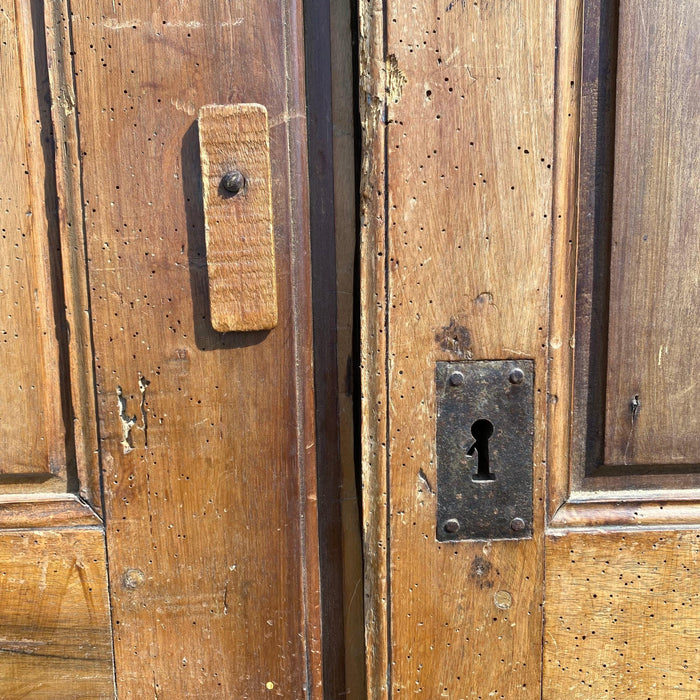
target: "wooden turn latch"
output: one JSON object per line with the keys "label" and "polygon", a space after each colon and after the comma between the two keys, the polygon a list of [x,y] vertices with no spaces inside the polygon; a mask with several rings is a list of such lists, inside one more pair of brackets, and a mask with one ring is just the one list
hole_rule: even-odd
{"label": "wooden turn latch", "polygon": [[272,216],[271,179],[267,109],[257,104],[232,105],[208,105],[201,108],[198,116],[204,216],[211,319],[213,328],[218,332],[266,330],[277,326],[277,308],[276,272]]}

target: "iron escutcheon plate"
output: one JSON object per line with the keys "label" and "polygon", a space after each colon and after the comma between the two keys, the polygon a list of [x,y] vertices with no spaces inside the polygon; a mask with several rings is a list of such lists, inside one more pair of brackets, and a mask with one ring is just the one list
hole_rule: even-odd
{"label": "iron escutcheon plate", "polygon": [[437,412],[436,450],[437,454],[437,541],[508,539],[532,538],[533,510],[534,362],[530,360],[500,360],[493,361],[438,362],[436,369]]}

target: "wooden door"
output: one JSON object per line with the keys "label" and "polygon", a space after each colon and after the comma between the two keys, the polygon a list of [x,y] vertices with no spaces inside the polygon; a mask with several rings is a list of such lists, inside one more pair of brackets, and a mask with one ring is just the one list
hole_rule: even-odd
{"label": "wooden door", "polygon": [[[395,2],[387,0],[360,4],[363,146],[363,448],[369,697],[377,698],[683,698],[697,695],[700,622],[695,571],[700,553],[698,373],[698,309],[700,289],[698,56],[696,3],[578,0],[510,2]],[[520,427],[523,440],[531,431],[532,519],[513,525],[531,536],[449,540],[437,515],[441,495],[439,429],[443,385],[436,381],[437,362],[460,369],[482,361],[534,362],[533,424]],[[456,447],[469,481],[468,443]],[[505,374],[499,392],[511,392]],[[503,429],[494,418],[494,440]]]}
{"label": "wooden door", "polygon": [[[0,306],[2,313],[2,459],[0,469],[0,694],[1,698],[201,698],[322,697],[321,618],[312,368],[308,185],[301,2],[106,2],[14,0],[0,8],[2,247]],[[269,129],[256,125],[258,141],[269,139],[270,173],[249,174],[248,187],[270,187],[276,261],[277,321],[256,332],[217,332],[211,319],[205,238],[198,113],[205,104],[259,103],[267,109]],[[243,192],[239,221],[258,221],[247,200]],[[226,161],[228,143],[224,137],[216,156]],[[210,200],[220,208],[217,180]],[[235,147],[249,136],[244,127]]]}

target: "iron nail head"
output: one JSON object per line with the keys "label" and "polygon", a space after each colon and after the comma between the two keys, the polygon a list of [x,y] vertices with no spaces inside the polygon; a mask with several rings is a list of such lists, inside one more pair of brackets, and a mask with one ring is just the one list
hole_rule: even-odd
{"label": "iron nail head", "polygon": [[521,517],[516,517],[511,520],[510,526],[513,531],[519,532],[524,530],[526,526],[525,522]]}
{"label": "iron nail head", "polygon": [[458,520],[454,518],[446,520],[443,525],[443,529],[448,533],[453,534],[459,531],[460,527],[460,524]]}
{"label": "iron nail head", "polygon": [[456,371],[451,374],[449,378],[449,382],[451,386],[461,386],[464,382],[465,378],[463,372]]}
{"label": "iron nail head", "polygon": [[524,374],[523,370],[517,367],[510,372],[509,376],[509,380],[511,384],[517,385],[522,383],[524,379]]}
{"label": "iron nail head", "polygon": [[244,175],[239,170],[234,170],[229,172],[228,172],[222,177],[221,184],[224,189],[234,195],[236,195],[244,189],[246,182]]}

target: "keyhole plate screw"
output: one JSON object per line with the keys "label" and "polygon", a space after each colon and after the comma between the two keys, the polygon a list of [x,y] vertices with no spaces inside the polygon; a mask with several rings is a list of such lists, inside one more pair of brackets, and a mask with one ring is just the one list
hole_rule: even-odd
{"label": "keyhole plate screw", "polygon": [[509,376],[509,380],[511,384],[517,385],[522,383],[524,379],[524,372],[519,368],[515,368],[510,372]]}
{"label": "keyhole plate screw", "polygon": [[453,372],[449,378],[449,382],[451,386],[461,386],[464,382],[464,376],[462,372]]}
{"label": "keyhole plate screw", "polygon": [[222,177],[221,184],[224,189],[234,195],[236,195],[242,191],[245,186],[246,182],[245,178],[241,172],[237,170],[229,171]]}
{"label": "keyhole plate screw", "polygon": [[524,531],[526,525],[524,520],[519,517],[515,517],[517,518],[512,519],[510,525],[511,529],[516,532]]}
{"label": "keyhole plate screw", "polygon": [[448,533],[453,534],[459,531],[460,527],[460,522],[456,519],[452,518],[447,520],[443,525],[443,529]]}

